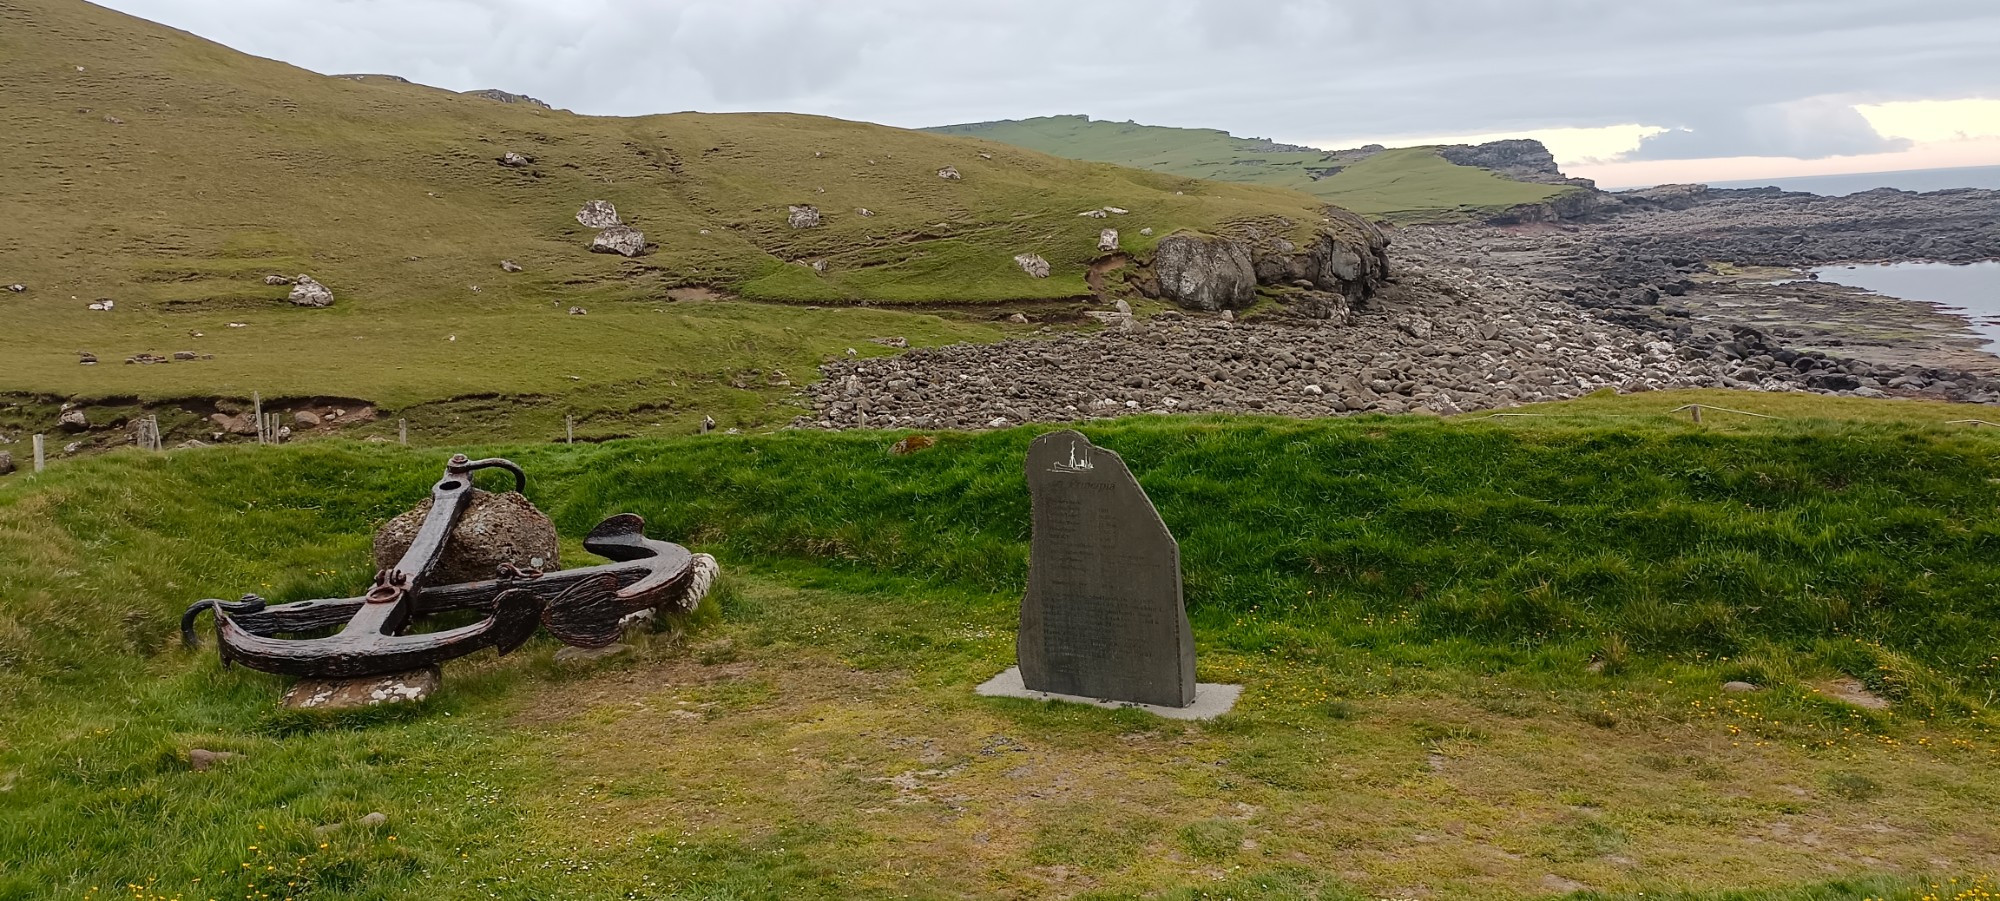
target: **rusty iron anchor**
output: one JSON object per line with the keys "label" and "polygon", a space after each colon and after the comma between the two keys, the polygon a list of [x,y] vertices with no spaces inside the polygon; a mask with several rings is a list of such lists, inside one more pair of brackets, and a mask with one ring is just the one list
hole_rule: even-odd
{"label": "rusty iron anchor", "polygon": [[[472,472],[493,467],[514,473],[517,491],[525,488],[525,473],[512,462],[498,459],[472,461],[454,454],[432,491],[433,504],[410,547],[395,565],[378,572],[370,590],[360,598],[322,599],[271,605],[252,595],[236,603],[209,599],[193,604],[182,617],[183,640],[195,644],[194,623],[203,609],[214,612],[220,655],[226,665],[236,662],[263,672],[314,678],[355,678],[383,675],[434,665],[493,646],[503,656],[527,641],[541,625],[567,644],[600,648],[615,642],[625,617],[675,601],[679,610],[692,609],[716,574],[712,558],[693,555],[681,546],[644,537],[642,517],[620,513],[601,522],[584,541],[586,550],[615,562],[546,574],[504,564],[493,580],[432,587],[426,584],[472,492]],[[430,633],[403,634],[413,618],[460,610],[486,612],[486,619],[471,625]],[[341,631],[322,638],[289,639],[276,636],[336,627]]]}

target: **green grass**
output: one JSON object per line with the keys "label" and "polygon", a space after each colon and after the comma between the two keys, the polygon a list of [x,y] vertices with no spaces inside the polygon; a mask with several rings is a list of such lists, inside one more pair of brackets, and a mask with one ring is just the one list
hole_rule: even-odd
{"label": "green grass", "polygon": [[[1115,163],[1156,172],[1229,182],[1265,185],[1304,192],[1367,216],[1397,222],[1449,221],[1497,212],[1516,205],[1544,202],[1570,188],[1516,181],[1481,169],[1454,165],[1428,147],[1397,148],[1351,164],[1319,150],[1293,150],[1264,139],[1239,138],[1218,130],[1176,128],[1092,120],[1083,116],[1055,116],[927,129],[933,133],[977,137],[1069,158]],[[1328,177],[1319,175],[1334,166],[1342,169]]]}
{"label": "green grass", "polygon": [[[647,434],[661,404],[672,405],[675,432],[711,413],[727,423],[784,423],[783,391],[725,388],[743,370],[779,368],[803,382],[822,359],[881,335],[931,341],[992,340],[1010,305],[1084,299],[1100,227],[1120,226],[1126,250],[1145,256],[1158,236],[1277,216],[1317,229],[1323,202],[1285,189],[1219,183],[1057,158],[1004,145],[817,117],[775,114],[592,117],[489,101],[416,85],[328,78],[74,0],[0,1],[0,112],[12,124],[0,141],[8,189],[0,195],[0,284],[25,283],[26,294],[0,293],[0,393],[22,398],[182,400],[349,396],[428,421],[469,397],[488,396],[615,421],[605,433]],[[585,200],[607,199],[658,248],[637,260],[586,252],[591,233],[572,218]],[[263,276],[311,273],[337,294],[330,310],[295,309]],[[185,350],[215,354],[214,361],[125,367],[127,356]],[[789,204],[819,206],[826,227],[794,231],[785,223]],[[1048,258],[1053,277],[1033,280],[1011,262],[1021,252]],[[536,415],[507,437],[543,438],[550,415]],[[531,169],[501,168],[495,160],[509,149],[536,157]],[[1104,205],[1131,210],[1111,223],[1076,215]],[[117,302],[110,314],[85,309],[101,297]],[[77,351],[94,353],[104,365],[79,367]],[[803,304],[871,308],[814,313]],[[915,306],[958,304],[943,317]],[[957,182],[936,176],[948,164],[964,174]]]}
{"label": "green grass", "polygon": [[[422,707],[331,720],[276,711],[280,681],[177,649],[173,619],[189,599],[257,591],[281,602],[363,587],[370,528],[419,497],[439,465],[434,452],[346,443],[103,456],[0,482],[0,881],[0,898],[272,895],[307,897],[825,898],[956,897],[1225,898],[1544,897],[1583,883],[1605,898],[1915,899],[2000,865],[1995,723],[2000,436],[1938,423],[1933,405],[1702,393],[1589,399],[1516,419],[1132,420],[1085,429],[1131,463],[1181,542],[1203,679],[1247,685],[1240,710],[1210,725],[1159,722],[1140,714],[973,698],[969,688],[1008,663],[1026,556],[1027,500],[1018,465],[1033,430],[950,436],[909,457],[886,453],[896,434],[805,434],[485,448],[526,464],[532,496],[573,540],[606,513],[647,515],[651,532],[721,556],[729,576],[691,635],[652,635],[631,658],[591,668],[557,666],[547,638],[513,656],[452,663],[443,694]],[[1856,677],[1896,703],[1887,713],[1848,708],[1815,690],[1837,677]],[[1692,398],[1788,418],[1693,424],[1665,412]],[[184,755],[195,746],[245,754],[211,773],[190,772]],[[379,809],[387,827],[314,832]],[[1719,692],[1730,678],[1766,686],[1754,696]]]}

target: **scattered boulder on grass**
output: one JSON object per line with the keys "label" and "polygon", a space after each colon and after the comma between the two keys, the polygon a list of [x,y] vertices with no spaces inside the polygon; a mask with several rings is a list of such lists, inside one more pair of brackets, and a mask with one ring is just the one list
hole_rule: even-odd
{"label": "scattered boulder on grass", "polygon": [[856,211],[857,215],[864,217],[872,217],[876,214],[871,210],[867,208],[857,208]]}
{"label": "scattered boulder on grass", "polygon": [[523,267],[510,259],[500,261],[500,267],[506,272],[511,273],[515,273],[523,271]]}
{"label": "scattered boulder on grass", "polygon": [[899,456],[906,455],[932,447],[936,443],[932,437],[925,435],[910,435],[898,441],[890,447],[890,454]]}
{"label": "scattered boulder on grass", "polygon": [[592,200],[585,203],[576,214],[576,220],[582,225],[589,228],[602,229],[623,224],[612,203],[601,200]]}
{"label": "scattered boulder on grass", "polygon": [[1760,691],[1760,687],[1752,683],[1741,680],[1725,682],[1721,687],[1724,693],[1754,693]]}
{"label": "scattered boulder on grass", "polygon": [[908,342],[906,338],[899,336],[895,337],[876,337],[869,339],[872,343],[894,348],[908,348]]}
{"label": "scattered boulder on grass", "polygon": [[234,752],[222,751],[213,751],[199,748],[189,749],[188,756],[190,766],[194,771],[203,772],[234,759],[240,755]]}
{"label": "scattered boulder on grass", "polygon": [[98,358],[93,353],[87,352],[78,352],[80,365],[94,365],[98,362]]}
{"label": "scattered boulder on grass", "polygon": [[567,311],[568,315],[579,316],[587,315],[587,310],[580,306],[570,306]]}
{"label": "scattered boulder on grass", "polygon": [[319,415],[311,411],[305,411],[301,410],[294,413],[293,417],[295,424],[305,427],[318,427],[321,423],[321,419]]}
{"label": "scattered boulder on grass", "polygon": [[71,405],[65,404],[60,413],[58,424],[62,430],[72,432],[81,432],[90,429],[90,423],[86,414],[82,408]]}
{"label": "scattered boulder on grass", "polygon": [[7,290],[14,293],[24,293],[28,288],[23,284],[15,283],[7,286]]}
{"label": "scattered boulder on grass", "polygon": [[1024,313],[1016,312],[1006,317],[1006,321],[1015,324],[1029,324],[1030,320]]}
{"label": "scattered boulder on grass", "polygon": [[0,451],[0,475],[5,475],[13,473],[16,469],[16,465],[11,452],[5,451]]}
{"label": "scattered boulder on grass", "polygon": [[115,307],[115,301],[108,299],[101,299],[87,305],[88,309],[94,311],[112,311]]}
{"label": "scattered boulder on grass", "polygon": [[334,296],[331,290],[308,275],[301,274],[294,279],[293,287],[288,297],[289,302],[297,306],[313,308],[323,308],[333,305]]}
{"label": "scattered boulder on grass", "polygon": [[1035,278],[1046,278],[1050,276],[1051,270],[1050,265],[1046,259],[1037,254],[1019,254],[1014,257],[1014,261],[1025,273]]}
{"label": "scattered boulder on grass", "polygon": [[499,160],[499,164],[506,167],[517,168],[527,167],[535,162],[534,158],[514,151],[507,151]]}
{"label": "scattered boulder on grass", "polygon": [[937,170],[938,177],[947,180],[961,180],[962,177],[959,171],[953,166],[946,166]]}
{"label": "scattered boulder on grass", "polygon": [[1093,218],[1100,219],[1107,218],[1109,214],[1105,211],[1101,209],[1094,209],[1079,213],[1077,217],[1086,218]]}
{"label": "scattered boulder on grass", "polygon": [[263,277],[264,284],[271,286],[277,286],[290,285],[294,282],[290,277],[276,274],[269,274]]}
{"label": "scattered boulder on grass", "polygon": [[1116,252],[1119,248],[1119,232],[1115,229],[1103,229],[1100,233],[1098,244],[1098,250],[1103,253]]}
{"label": "scattered boulder on grass", "polygon": [[823,224],[823,217],[816,207],[809,205],[791,205],[789,209],[788,223],[791,228],[796,229],[817,228]]}
{"label": "scattered boulder on grass", "polygon": [[590,245],[590,251],[597,253],[614,253],[629,257],[636,256],[644,252],[645,242],[643,232],[621,224],[608,227],[599,233]]}

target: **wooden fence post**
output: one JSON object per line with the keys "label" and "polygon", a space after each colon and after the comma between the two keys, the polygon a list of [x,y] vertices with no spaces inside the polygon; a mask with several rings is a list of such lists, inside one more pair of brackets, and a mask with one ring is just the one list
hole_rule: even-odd
{"label": "wooden fence post", "polygon": [[566,443],[573,445],[574,440],[573,417],[566,414],[565,418],[566,436]]}
{"label": "wooden fence post", "polygon": [[408,433],[406,420],[398,419],[398,438],[399,444],[408,446]]}
{"label": "wooden fence post", "polygon": [[33,469],[37,474],[45,469],[46,462],[44,434],[35,434],[33,438]]}
{"label": "wooden fence post", "polygon": [[257,437],[260,444],[267,444],[264,427],[264,416],[261,404],[261,396],[259,392],[253,391],[253,413],[257,426],[258,433]]}

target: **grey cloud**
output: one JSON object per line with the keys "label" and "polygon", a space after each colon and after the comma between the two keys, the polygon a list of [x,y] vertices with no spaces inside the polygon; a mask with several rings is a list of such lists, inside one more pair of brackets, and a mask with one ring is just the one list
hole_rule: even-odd
{"label": "grey cloud", "polygon": [[1910,140],[1884,137],[1848,101],[1830,97],[1815,97],[1789,103],[1765,105],[1707,117],[1687,127],[1678,127],[1644,139],[1637,149],[1625,155],[1626,160],[1695,159],[1728,156],[1765,156],[1807,159],[1899,151],[1911,146]]}
{"label": "grey cloud", "polygon": [[[1711,152],[1730,155],[1786,146],[1823,154],[1866,138],[1825,116],[1775,135],[1757,126],[1751,109],[1789,110],[1808,98],[1839,97],[1851,102],[2000,95],[1992,48],[2000,45],[2000,5],[1983,0],[1685,0],[1106,0],[522,0],[105,0],[112,6],[321,72],[386,71],[456,90],[499,86],[586,113],[627,115],[680,110],[790,110],[910,126],[1074,112],[1167,125],[1213,127],[1286,139],[1397,134],[1442,134],[1638,122],[1689,129],[1652,143],[1647,154]],[[1851,142],[1809,141],[1812,121]]]}

